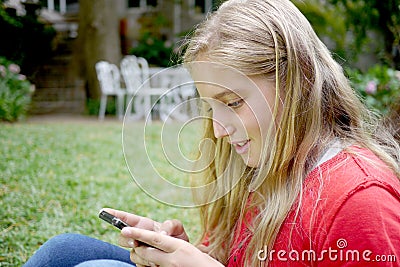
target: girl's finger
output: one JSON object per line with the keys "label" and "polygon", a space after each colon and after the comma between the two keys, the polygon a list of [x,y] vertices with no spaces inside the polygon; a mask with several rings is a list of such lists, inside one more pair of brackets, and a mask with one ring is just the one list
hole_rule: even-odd
{"label": "girl's finger", "polygon": [[155,266],[155,264],[142,257],[139,256],[134,249],[132,249],[130,254],[130,258],[131,260],[137,267],[142,266]]}
{"label": "girl's finger", "polygon": [[168,220],[163,222],[160,226],[160,230],[156,232],[164,233],[166,234],[183,240],[189,242],[189,239],[184,229],[183,225],[179,220],[173,219],[172,220]]}
{"label": "girl's finger", "polygon": [[127,238],[122,236],[120,236],[118,242],[119,245],[126,248],[135,248],[137,245],[137,240],[135,243],[135,240],[131,238]]}
{"label": "girl's finger", "polygon": [[155,222],[149,218],[130,213],[123,211],[107,208],[103,208],[105,209],[102,209],[115,216],[127,223],[131,226],[145,229],[149,230],[153,230]]}
{"label": "girl's finger", "polygon": [[121,232],[122,236],[126,238],[131,238],[142,242],[148,245],[161,250],[168,253],[174,252],[178,248],[182,245],[183,240],[179,239],[166,235],[146,230],[133,227],[125,227]]}
{"label": "girl's finger", "polygon": [[135,249],[135,257],[136,257],[142,261],[140,262],[146,266],[159,266],[157,265],[163,266],[162,262],[168,262],[169,255],[171,255],[153,247],[141,246]]}

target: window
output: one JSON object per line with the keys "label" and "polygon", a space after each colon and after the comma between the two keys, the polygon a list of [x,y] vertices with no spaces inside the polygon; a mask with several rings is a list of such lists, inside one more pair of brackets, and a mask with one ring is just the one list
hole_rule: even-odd
{"label": "window", "polygon": [[158,3],[157,4],[157,0],[128,0],[128,7],[131,8],[145,8],[149,6],[156,7]]}
{"label": "window", "polygon": [[45,7],[51,10],[56,10],[62,13],[70,12],[74,12],[77,13],[78,11],[79,1],[77,0],[39,0],[38,2],[44,7]]}
{"label": "window", "polygon": [[140,7],[140,2],[142,1],[138,0],[128,0],[128,7],[131,8],[135,8]]}
{"label": "window", "polygon": [[192,8],[192,12],[195,13],[202,13],[202,14],[210,12],[216,10],[218,7],[223,1],[224,0],[190,0],[190,1]]}
{"label": "window", "polygon": [[195,3],[194,4],[196,13],[205,13],[206,7],[206,0],[195,0]]}

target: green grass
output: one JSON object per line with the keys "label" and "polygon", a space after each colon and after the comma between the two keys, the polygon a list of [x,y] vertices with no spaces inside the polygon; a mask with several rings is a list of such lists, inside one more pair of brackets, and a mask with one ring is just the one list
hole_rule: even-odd
{"label": "green grass", "polygon": [[[43,122],[39,121],[10,124],[0,124],[0,219],[0,266],[20,266],[48,239],[55,235],[68,232],[80,233],[116,244],[119,233],[113,227],[98,219],[97,214],[102,207],[111,207],[128,211],[162,221],[172,218],[182,220],[192,240],[198,237],[198,218],[196,209],[186,209],[165,205],[151,198],[141,191],[130,176],[123,155],[121,142],[122,124],[115,121],[98,122],[93,119],[80,121],[61,121]],[[140,136],[143,132],[143,123],[131,123],[129,134]],[[156,123],[146,128],[152,136],[156,137],[162,126]],[[138,161],[132,160],[135,168],[150,168],[141,161],[142,155],[137,154]],[[151,153],[160,147],[156,143],[158,138],[150,139]],[[166,164],[164,158],[160,157],[155,160],[158,165]],[[129,146],[129,151],[135,151],[135,142]],[[132,136],[132,141],[137,137]]]}

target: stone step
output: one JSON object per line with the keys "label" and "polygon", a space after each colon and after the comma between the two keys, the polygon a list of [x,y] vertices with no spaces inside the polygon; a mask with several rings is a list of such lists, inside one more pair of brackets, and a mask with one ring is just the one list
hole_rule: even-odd
{"label": "stone step", "polygon": [[63,113],[83,113],[85,109],[86,101],[86,94],[84,86],[84,82],[80,80],[63,84],[62,81],[48,80],[47,83],[48,87],[37,87],[32,97],[32,107],[30,111],[33,114]]}
{"label": "stone step", "polygon": [[60,113],[83,114],[85,111],[85,100],[79,101],[73,100],[75,101],[48,101],[32,102],[29,113],[34,115],[41,114]]}
{"label": "stone step", "polygon": [[35,84],[36,88],[68,88],[75,87],[75,82],[65,77],[65,75],[53,75],[50,77],[41,77],[40,79],[36,79]]}
{"label": "stone step", "polygon": [[65,62],[59,61],[61,62],[53,62],[42,65],[36,74],[35,79],[35,81],[39,81],[42,79],[47,78],[45,79],[50,78],[50,80],[52,75],[57,76],[56,79],[59,76],[67,76],[70,70],[70,67],[69,62]]}
{"label": "stone step", "polygon": [[67,100],[85,100],[85,93],[84,91],[77,88],[37,88],[34,93],[32,97],[33,101],[45,101],[49,100],[53,101],[62,100],[60,101]]}
{"label": "stone step", "polygon": [[86,95],[84,85],[84,81],[76,80],[69,75],[71,71],[72,50],[75,40],[70,40],[66,39],[59,42],[52,58],[47,61],[37,72],[33,82],[36,87],[36,89],[32,97],[32,104],[30,110],[31,114],[71,113],[78,114],[83,114],[85,110],[86,100]]}

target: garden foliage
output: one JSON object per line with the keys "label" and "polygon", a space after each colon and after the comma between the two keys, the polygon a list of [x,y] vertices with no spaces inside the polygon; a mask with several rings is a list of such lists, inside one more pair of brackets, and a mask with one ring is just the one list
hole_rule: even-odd
{"label": "garden foliage", "polygon": [[376,65],[369,69],[367,72],[363,73],[357,70],[351,69],[347,69],[346,71],[354,88],[359,94],[369,108],[372,109],[381,114],[385,114],[389,112],[392,107],[400,98],[400,72],[390,68],[380,65]]}
{"label": "garden foliage", "polygon": [[26,79],[26,76],[20,73],[20,68],[19,66],[0,57],[0,121],[9,121],[11,122],[16,121],[24,117],[28,111],[29,105],[31,101],[31,95],[34,89],[33,85]]}
{"label": "garden foliage", "polygon": [[166,41],[148,32],[143,34],[139,41],[137,45],[130,50],[129,53],[137,56],[146,58],[149,63],[150,64],[163,67],[167,67],[171,65],[171,56],[173,52],[173,47],[172,43]]}
{"label": "garden foliage", "polygon": [[39,21],[36,15],[31,14],[22,16],[18,16],[15,9],[5,8],[2,4],[3,1],[0,1],[0,35],[2,39],[0,43],[0,56],[4,57],[19,65],[24,73],[29,76],[33,76],[39,65],[49,58],[52,52],[52,41],[56,33],[53,27],[46,25]]}

